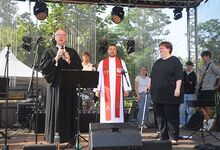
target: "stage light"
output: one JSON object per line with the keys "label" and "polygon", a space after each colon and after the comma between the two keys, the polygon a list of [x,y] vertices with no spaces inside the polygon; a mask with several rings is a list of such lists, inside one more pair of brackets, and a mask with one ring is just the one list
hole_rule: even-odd
{"label": "stage light", "polygon": [[133,40],[128,40],[127,43],[127,53],[129,54],[135,51],[135,41]]}
{"label": "stage light", "polygon": [[32,38],[27,36],[24,36],[22,39],[23,43],[22,44],[22,48],[28,51],[30,51],[32,48],[31,44],[32,40]]}
{"label": "stage light", "polygon": [[33,7],[34,10],[34,14],[38,20],[42,20],[46,19],[46,18],[48,15],[48,9],[46,5],[43,0],[40,0],[36,2],[34,8]]}
{"label": "stage light", "polygon": [[111,14],[112,18],[112,21],[117,24],[119,24],[124,18],[124,12],[123,7],[117,6],[115,6],[112,10]]}
{"label": "stage light", "polygon": [[174,15],[174,19],[177,20],[181,18],[182,18],[182,12],[183,8],[175,8],[173,11]]}

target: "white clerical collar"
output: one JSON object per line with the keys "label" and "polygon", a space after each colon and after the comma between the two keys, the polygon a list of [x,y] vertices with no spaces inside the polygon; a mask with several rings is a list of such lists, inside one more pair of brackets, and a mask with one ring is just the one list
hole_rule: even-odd
{"label": "white clerical collar", "polygon": [[192,71],[193,70],[189,71],[186,71],[187,75],[189,75]]}
{"label": "white clerical collar", "polygon": [[61,47],[65,48],[65,45],[63,46],[56,45],[56,48],[57,46],[60,50]]}

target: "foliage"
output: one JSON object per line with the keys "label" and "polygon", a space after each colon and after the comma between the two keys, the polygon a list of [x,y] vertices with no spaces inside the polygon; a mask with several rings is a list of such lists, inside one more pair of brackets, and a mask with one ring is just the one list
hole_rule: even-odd
{"label": "foliage", "polygon": [[[18,27],[17,32],[17,45],[18,43],[17,50],[18,48],[17,54],[17,58],[21,61],[26,64],[30,67],[32,66],[34,58],[35,50],[36,39],[38,34],[38,30],[37,25],[30,19],[30,15],[29,13],[25,13],[21,15],[17,18],[17,23]],[[22,38],[25,36],[27,36],[32,38],[32,42],[31,44],[32,48],[30,52],[27,51],[22,48]]]}
{"label": "foliage", "polygon": [[2,49],[6,47],[8,45],[12,46],[13,45],[16,38],[16,32],[13,27],[9,26],[4,26],[6,27],[0,26],[0,35],[4,35],[5,36],[1,36],[0,39],[0,49]]}
{"label": "foliage", "polygon": [[[106,6],[100,5],[80,5],[57,3],[48,3],[47,5],[50,11],[48,17],[38,25],[33,22],[30,18],[30,14],[27,13],[23,14],[17,18],[18,25],[17,34],[18,45],[23,45],[22,44],[22,37],[26,35],[30,36],[34,39],[32,45],[33,49],[29,52],[25,51],[19,46],[18,58],[25,63],[31,65],[33,60],[36,39],[40,36],[44,38],[39,48],[39,55],[41,56],[45,48],[52,46],[52,40],[54,32],[61,27],[66,30],[68,34],[68,45],[77,49],[79,53],[90,50],[89,51],[94,58],[96,49],[96,61],[98,62],[106,56],[106,54],[101,53],[99,49],[100,41],[104,39],[108,40],[108,43],[116,43],[119,57],[126,61],[130,76],[132,82],[139,72],[140,66],[146,66],[150,69],[157,56],[158,51],[156,51],[158,44],[169,32],[163,28],[170,23],[168,16],[162,13],[160,9],[125,8],[125,16],[123,21],[117,25],[113,24],[110,18],[112,16],[102,17],[102,14],[106,11]],[[135,41],[135,52],[128,55],[126,50],[127,48],[127,40],[134,39]]]}
{"label": "foliage", "polygon": [[220,21],[216,19],[212,19],[198,25],[198,42],[200,50],[201,53],[201,50],[210,50],[212,53],[212,57],[214,61],[220,63],[220,29]]}
{"label": "foliage", "polygon": [[15,3],[10,0],[1,0],[0,3],[0,35],[5,35],[0,37],[0,49],[2,49],[6,47],[7,45],[11,45],[12,48],[14,48],[14,46],[16,43],[14,42],[16,37],[15,25],[14,18],[16,11],[15,7]]}
{"label": "foliage", "polygon": [[41,35],[43,35],[45,40],[44,40],[46,47],[48,47],[52,45],[51,39],[53,34],[57,29],[62,28],[67,32],[68,36],[68,45],[78,50],[79,54],[83,54],[83,51],[89,51],[94,57],[93,53],[95,52],[95,42],[96,40],[94,35],[96,34],[96,23],[100,23],[99,22],[101,19],[94,13],[100,13],[106,8],[102,7],[96,7],[96,5],[87,5],[59,4],[50,4],[49,7],[51,11],[46,21],[43,22],[40,26]]}
{"label": "foliage", "polygon": [[9,26],[14,24],[14,17],[16,13],[15,4],[15,3],[10,0],[1,0],[0,3],[0,26]]}
{"label": "foliage", "polygon": [[[132,8],[128,8],[125,16],[123,21],[118,25],[117,26],[113,26],[111,30],[115,33],[117,34],[117,40],[123,42],[119,42],[117,43],[121,43],[122,53],[123,54],[122,58],[127,62],[127,66],[128,68],[131,81],[134,81],[136,75],[139,74],[140,69],[142,66],[146,66],[150,72],[153,63],[157,57],[158,51],[155,50],[157,49],[159,42],[164,38],[162,37],[170,33],[166,29],[165,31],[164,27],[170,23],[169,18],[165,13],[164,15],[160,9],[148,9]],[[135,41],[136,45],[135,46],[135,52],[132,54],[128,55],[126,51],[127,47],[126,42],[130,39],[136,40]]]}

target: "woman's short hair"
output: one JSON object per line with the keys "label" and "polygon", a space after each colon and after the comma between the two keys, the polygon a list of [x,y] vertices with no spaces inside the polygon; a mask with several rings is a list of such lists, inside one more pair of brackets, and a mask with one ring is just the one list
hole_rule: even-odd
{"label": "woman's short hair", "polygon": [[89,57],[91,57],[89,53],[90,52],[84,52],[82,56],[87,55]]}
{"label": "woman's short hair", "polygon": [[171,54],[173,49],[173,47],[171,43],[166,41],[165,41],[163,42],[162,42],[158,45],[160,46],[164,46],[171,51],[168,52]]}

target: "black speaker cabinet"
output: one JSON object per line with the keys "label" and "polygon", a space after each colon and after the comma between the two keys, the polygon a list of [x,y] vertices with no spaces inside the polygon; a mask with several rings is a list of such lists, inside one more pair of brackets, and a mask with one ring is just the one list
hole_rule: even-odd
{"label": "black speaker cabinet", "polygon": [[17,106],[17,118],[18,124],[19,122],[22,126],[22,128],[30,128],[33,117],[34,111],[35,103],[18,103]]}
{"label": "black speaker cabinet", "polygon": [[36,113],[33,114],[32,127],[33,130],[34,128],[35,134],[37,130],[37,133],[44,133],[45,125],[45,113],[41,112],[38,113],[37,121],[38,125],[37,123],[37,129],[35,130],[36,115]]}
{"label": "black speaker cabinet", "polygon": [[88,133],[89,131],[89,124],[91,123],[95,123],[99,122],[99,115],[100,117],[99,113],[95,112],[91,112],[87,111],[85,112],[81,112],[80,115],[80,132],[84,133]]}
{"label": "black speaker cabinet", "polygon": [[23,150],[58,150],[57,146],[54,144],[38,144],[34,145],[24,145]]}
{"label": "black speaker cabinet", "polygon": [[172,145],[171,141],[166,140],[162,141],[155,140],[157,141],[143,141],[143,150],[172,150]]}
{"label": "black speaker cabinet", "polygon": [[0,99],[3,99],[3,101],[6,97],[6,86],[9,81],[9,78],[4,78],[0,77]]}
{"label": "black speaker cabinet", "polygon": [[137,125],[133,123],[111,123],[113,124],[107,123],[90,123],[89,128],[89,146],[88,150],[142,150],[142,147],[141,134],[139,133]]}

